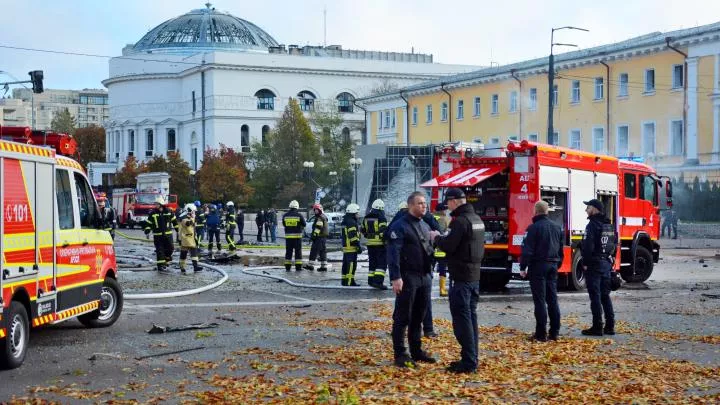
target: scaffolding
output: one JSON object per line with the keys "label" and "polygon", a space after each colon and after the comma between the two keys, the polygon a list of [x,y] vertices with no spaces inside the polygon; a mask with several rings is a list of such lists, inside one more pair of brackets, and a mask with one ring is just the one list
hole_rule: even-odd
{"label": "scaffolding", "polygon": [[385,211],[390,215],[397,212],[399,204],[405,200],[409,194],[416,190],[428,192],[428,190],[421,189],[419,185],[432,178],[432,168],[435,145],[426,145],[424,146],[388,146],[384,157],[375,158],[373,166],[373,178],[370,195],[369,203],[380,197],[385,203]]}

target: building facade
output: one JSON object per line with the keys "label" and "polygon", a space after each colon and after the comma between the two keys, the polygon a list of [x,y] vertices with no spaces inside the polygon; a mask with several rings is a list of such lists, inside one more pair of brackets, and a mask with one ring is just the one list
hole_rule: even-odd
{"label": "building facade", "polygon": [[[67,90],[53,89],[45,89],[43,93],[34,94],[31,89],[19,88],[13,90],[13,98],[22,102],[25,111],[24,116],[28,118],[23,125],[33,127],[39,130],[50,130],[52,120],[57,113],[66,109],[71,113],[76,120],[78,129],[93,125],[102,127],[109,118],[108,94],[106,90],[100,89]],[[33,111],[34,113],[34,126],[33,123]]]}
{"label": "building facade", "polygon": [[555,76],[552,96],[554,131],[548,134],[548,107],[551,103],[548,80],[548,58],[542,58],[443,78],[407,87],[395,92],[360,100],[369,112],[369,143],[420,144],[464,141],[482,143],[488,148],[505,146],[508,141],[525,139],[622,157],[640,159],[654,166],[663,175],[720,179],[720,22],[695,28],[663,33],[657,32],[621,42],[555,56]]}

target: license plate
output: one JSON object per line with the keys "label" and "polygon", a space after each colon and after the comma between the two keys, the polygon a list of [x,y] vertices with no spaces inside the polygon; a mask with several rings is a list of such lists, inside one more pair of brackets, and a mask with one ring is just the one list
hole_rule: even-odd
{"label": "license plate", "polygon": [[520,263],[513,263],[512,266],[512,274],[520,274]]}

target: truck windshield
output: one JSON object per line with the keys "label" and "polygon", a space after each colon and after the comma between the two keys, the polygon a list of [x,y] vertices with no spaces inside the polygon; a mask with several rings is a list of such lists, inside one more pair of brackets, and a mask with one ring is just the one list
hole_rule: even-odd
{"label": "truck windshield", "polygon": [[156,198],[157,198],[158,194],[152,194],[148,193],[144,194],[141,193],[136,195],[136,202],[142,204],[154,204]]}

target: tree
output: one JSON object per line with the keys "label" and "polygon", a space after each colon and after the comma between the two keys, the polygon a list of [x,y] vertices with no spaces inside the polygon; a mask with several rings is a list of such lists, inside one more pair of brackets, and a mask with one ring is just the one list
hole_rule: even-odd
{"label": "tree", "polygon": [[76,123],[75,119],[68,109],[64,108],[54,115],[51,124],[51,131],[59,133],[66,133],[72,135],[74,135],[76,128]]}
{"label": "tree", "polygon": [[137,160],[134,156],[128,156],[126,159],[122,168],[116,172],[114,179],[114,184],[119,185],[117,186],[135,187],[137,180],[137,175],[146,171],[145,165],[141,163],[139,164]]}
{"label": "tree", "polygon": [[78,145],[77,152],[77,159],[82,166],[87,167],[88,162],[100,162],[105,161],[105,128],[94,126],[94,125],[86,128],[80,128],[75,131],[74,137]]}
{"label": "tree", "polygon": [[393,82],[388,79],[384,79],[383,81],[378,83],[370,89],[368,96],[375,96],[383,94],[390,93],[397,91],[400,87],[397,82]]}
{"label": "tree", "polygon": [[203,201],[218,201],[225,202],[229,201],[240,202],[246,201],[253,195],[253,189],[247,183],[247,173],[244,156],[233,149],[221,144],[219,149],[207,149],[204,154],[202,166],[196,175],[199,190]]}
{"label": "tree", "polygon": [[167,172],[170,177],[170,192],[178,195],[178,201],[190,201],[194,200],[191,184],[190,167],[188,163],[180,157],[179,152],[171,151],[168,154],[167,160],[163,155],[156,155],[151,158],[145,166],[145,172]]}
{"label": "tree", "polygon": [[[348,133],[342,133],[345,127],[343,117],[334,108],[325,110],[317,110],[311,114],[311,121],[320,146],[322,155],[320,167],[316,169],[313,176],[320,184],[328,186],[332,191],[331,195],[326,196],[327,201],[337,200],[350,197],[353,182],[352,173],[349,163],[353,146],[353,142]],[[337,172],[337,176],[328,176],[331,171]]]}

